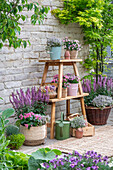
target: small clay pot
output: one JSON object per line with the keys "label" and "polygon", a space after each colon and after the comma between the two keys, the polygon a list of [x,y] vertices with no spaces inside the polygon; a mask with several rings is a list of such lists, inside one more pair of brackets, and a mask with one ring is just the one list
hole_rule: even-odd
{"label": "small clay pot", "polygon": [[79,128],[75,130],[75,137],[78,138],[82,138],[83,136],[83,129],[81,128]]}
{"label": "small clay pot", "polygon": [[70,59],[70,52],[67,50],[66,49],[64,56],[65,59]]}
{"label": "small clay pot", "polygon": [[66,89],[62,88],[62,98],[66,98],[67,96],[67,87]]}
{"label": "small clay pot", "polygon": [[73,50],[71,51],[70,52],[70,59],[76,59],[78,55],[78,51],[74,50]]}

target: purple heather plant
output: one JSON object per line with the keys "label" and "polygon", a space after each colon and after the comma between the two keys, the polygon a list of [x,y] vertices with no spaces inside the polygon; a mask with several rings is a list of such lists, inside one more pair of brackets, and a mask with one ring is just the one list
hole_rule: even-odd
{"label": "purple heather plant", "polygon": [[67,170],[67,169],[69,170],[73,169],[78,170],[103,170],[107,169],[105,170],[110,170],[110,167],[108,165],[108,157],[106,156],[102,157],[102,155],[98,154],[96,153],[98,152],[90,151],[87,152],[83,155],[80,154],[76,151],[74,151],[72,155],[71,153],[66,155],[65,155],[61,158],[57,158],[43,164],[44,168],[49,170],[54,169],[58,170],[62,169]]}
{"label": "purple heather plant", "polygon": [[82,88],[83,86],[83,92],[89,93],[89,96],[84,97],[85,101],[85,104],[88,106],[94,106],[92,105],[92,101],[96,96],[100,95],[111,96],[112,94],[113,86],[113,82],[112,78],[108,79],[110,78],[100,76],[99,75],[98,80],[96,83],[96,78],[93,78],[93,80],[85,79],[83,79]]}
{"label": "purple heather plant", "polygon": [[42,93],[40,87],[37,91],[36,87],[32,87],[31,89],[29,88],[24,92],[21,88],[19,92],[17,89],[16,94],[14,93],[12,93],[10,97],[10,101],[17,114],[18,118],[20,114],[22,114],[32,112],[36,114],[46,115],[45,114],[45,110],[46,112],[48,101],[49,103],[49,98],[48,91],[45,92],[47,93]]}

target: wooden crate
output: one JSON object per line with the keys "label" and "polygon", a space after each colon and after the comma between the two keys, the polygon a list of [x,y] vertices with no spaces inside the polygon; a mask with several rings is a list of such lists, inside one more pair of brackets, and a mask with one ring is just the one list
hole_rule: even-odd
{"label": "wooden crate", "polygon": [[[89,123],[88,122],[88,126],[83,128],[83,136],[85,137],[90,136],[94,136],[95,134],[95,130],[94,126]],[[74,138],[75,134],[75,129],[71,128],[70,127],[70,132],[71,136],[73,136]]]}

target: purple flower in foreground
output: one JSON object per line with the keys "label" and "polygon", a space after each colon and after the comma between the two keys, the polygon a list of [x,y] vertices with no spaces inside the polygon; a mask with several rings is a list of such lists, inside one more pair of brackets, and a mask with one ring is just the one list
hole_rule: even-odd
{"label": "purple flower in foreground", "polygon": [[87,167],[86,170],[91,170],[91,168],[89,167]]}
{"label": "purple flower in foreground", "polygon": [[91,169],[98,170],[99,167],[95,165],[94,165],[90,167],[93,168]]}

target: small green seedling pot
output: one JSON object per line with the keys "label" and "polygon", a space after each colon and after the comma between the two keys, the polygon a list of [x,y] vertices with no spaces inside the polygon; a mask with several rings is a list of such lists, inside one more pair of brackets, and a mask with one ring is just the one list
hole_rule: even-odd
{"label": "small green seedling pot", "polygon": [[55,124],[56,122],[55,127],[55,138],[58,140],[62,140],[66,139],[70,137],[70,122],[69,121],[65,121],[64,119],[64,115],[65,114],[61,113],[61,120],[56,121]]}

